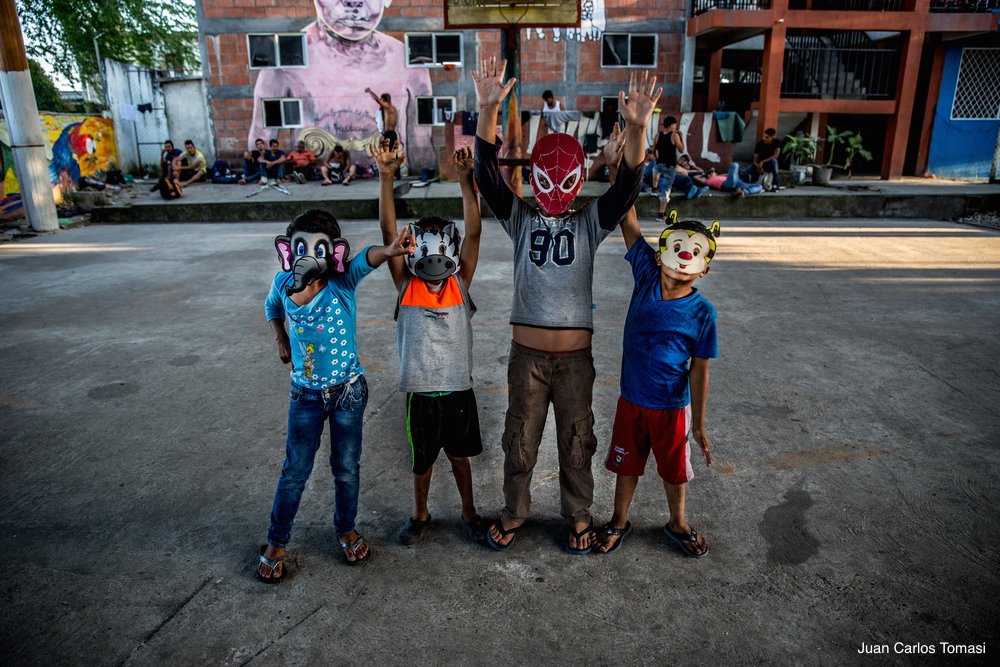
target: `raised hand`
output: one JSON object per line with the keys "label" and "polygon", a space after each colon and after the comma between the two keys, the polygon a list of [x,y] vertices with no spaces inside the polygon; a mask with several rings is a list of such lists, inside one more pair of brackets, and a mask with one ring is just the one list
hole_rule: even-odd
{"label": "raised hand", "polygon": [[415,251],[415,245],[413,236],[408,225],[404,227],[402,231],[392,243],[386,248],[389,256],[413,255]]}
{"label": "raised hand", "polygon": [[631,73],[627,96],[625,91],[619,91],[619,111],[628,124],[645,126],[651,116],[662,93],[662,87],[656,88],[657,78],[644,71],[641,77],[637,77],[635,72]]}
{"label": "raised hand", "polygon": [[616,173],[624,153],[625,143],[625,135],[623,134],[619,123],[615,122],[613,129],[602,151],[605,162],[612,174]]}
{"label": "raised hand", "polygon": [[377,164],[380,173],[392,175],[405,161],[405,152],[402,148],[401,144],[397,141],[390,146],[390,141],[383,138],[380,142],[369,144],[369,152]]}
{"label": "raised hand", "polygon": [[487,59],[482,60],[480,68],[471,72],[475,83],[478,106],[483,107],[498,105],[507,96],[517,80],[513,77],[504,85],[503,78],[507,65],[507,59],[502,60],[498,66],[495,55]]}
{"label": "raised hand", "polygon": [[460,180],[468,180],[473,177],[474,163],[473,150],[469,147],[464,147],[455,151],[453,157],[453,163]]}

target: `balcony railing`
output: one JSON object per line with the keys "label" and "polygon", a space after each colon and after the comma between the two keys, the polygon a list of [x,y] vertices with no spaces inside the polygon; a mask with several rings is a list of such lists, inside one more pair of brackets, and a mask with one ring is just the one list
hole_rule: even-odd
{"label": "balcony railing", "polygon": [[898,52],[891,49],[853,49],[789,47],[785,51],[782,86],[782,96],[787,97],[833,99],[890,99],[894,97],[898,71]]}
{"label": "balcony railing", "polygon": [[771,5],[771,0],[694,0],[692,7],[692,15],[697,16],[713,10],[763,10],[770,9]]}
{"label": "balcony railing", "polygon": [[938,13],[1000,13],[1000,0],[931,0],[930,11]]}
{"label": "balcony railing", "polygon": [[[817,10],[862,11],[904,11],[906,7],[906,0],[812,0],[810,9]],[[797,10],[806,9],[808,4],[806,0],[791,0],[788,8]]]}

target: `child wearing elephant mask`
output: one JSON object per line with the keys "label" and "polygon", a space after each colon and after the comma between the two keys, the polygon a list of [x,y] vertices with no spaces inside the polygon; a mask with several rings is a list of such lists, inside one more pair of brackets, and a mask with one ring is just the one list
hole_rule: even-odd
{"label": "child wearing elephant mask", "polygon": [[261,549],[257,574],[266,583],[279,582],[285,575],[284,555],[299,504],[321,442],[324,421],[330,422],[331,466],[335,481],[334,527],[347,565],[363,564],[372,552],[355,528],[359,491],[359,464],[362,446],[362,423],[369,394],[356,344],[356,288],[361,279],[392,257],[412,252],[412,242],[406,233],[384,247],[370,246],[349,259],[350,248],[334,216],[322,210],[310,210],[298,216],[275,241],[282,268],[275,276],[265,303],[265,314],[276,340],[279,359],[283,364],[292,363],[290,401],[285,459],[274,498],[266,544]]}

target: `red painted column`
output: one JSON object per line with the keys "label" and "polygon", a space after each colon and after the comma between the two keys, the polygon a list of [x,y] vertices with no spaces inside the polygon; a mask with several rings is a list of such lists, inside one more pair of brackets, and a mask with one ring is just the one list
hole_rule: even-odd
{"label": "red painted column", "polygon": [[929,148],[936,109],[939,100],[940,88],[943,72],[944,50],[941,46],[934,47],[933,57],[921,132],[915,168],[916,175],[927,175],[929,156]]}
{"label": "red painted column", "polygon": [[720,48],[709,53],[709,64],[707,74],[708,91],[707,94],[707,106],[706,111],[712,112],[718,109],[720,94],[721,69],[723,50]]}
{"label": "red painted column", "polygon": [[762,138],[764,129],[771,127],[777,127],[781,101],[781,90],[786,30],[784,23],[776,24],[765,36],[765,42],[763,56],[757,132],[756,137],[758,141]]}
{"label": "red painted column", "polygon": [[896,93],[896,113],[889,118],[885,141],[885,150],[881,175],[883,179],[897,178],[902,176],[911,121],[921,57],[925,36],[926,14],[922,14],[923,21],[915,21],[920,26],[910,31],[901,55]]}

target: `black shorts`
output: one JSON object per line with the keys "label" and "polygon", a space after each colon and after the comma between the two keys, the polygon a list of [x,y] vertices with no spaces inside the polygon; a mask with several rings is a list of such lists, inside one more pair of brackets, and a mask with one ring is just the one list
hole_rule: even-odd
{"label": "black shorts", "polygon": [[441,450],[453,457],[470,457],[480,454],[483,450],[479,425],[477,404],[473,389],[466,390],[435,397],[412,393],[406,394],[407,433],[412,455],[412,470],[414,474],[423,475],[431,468]]}

